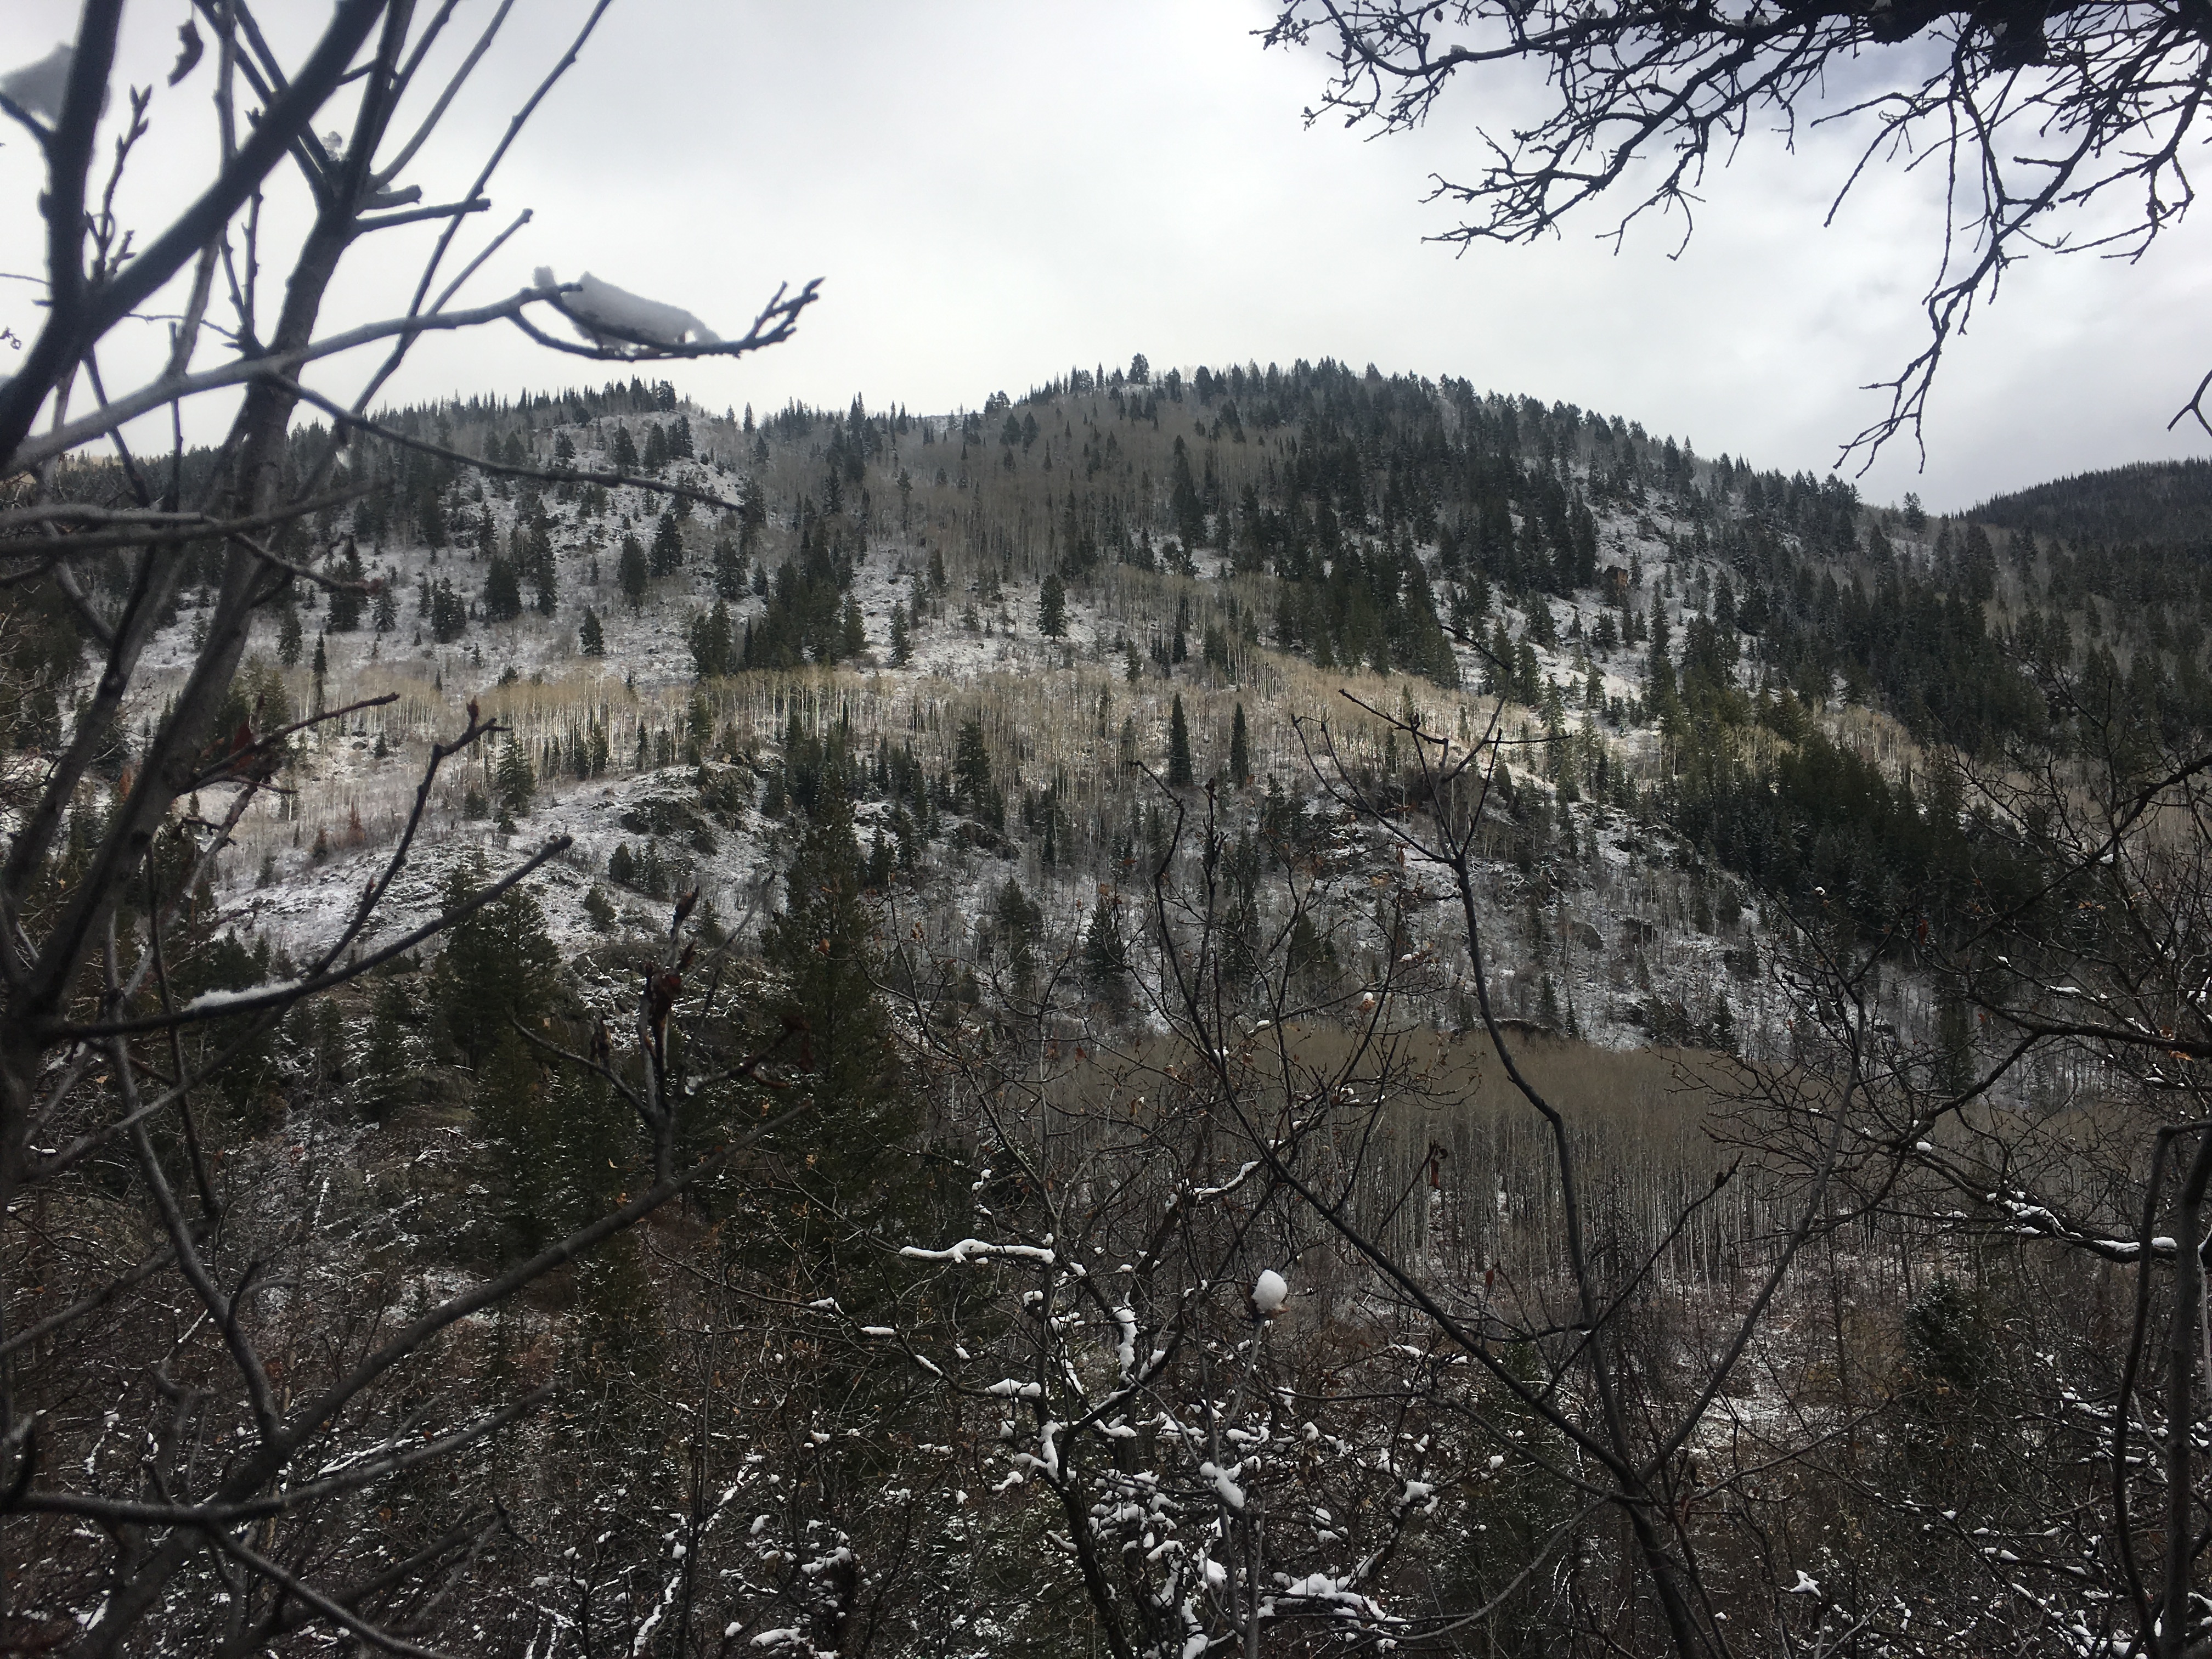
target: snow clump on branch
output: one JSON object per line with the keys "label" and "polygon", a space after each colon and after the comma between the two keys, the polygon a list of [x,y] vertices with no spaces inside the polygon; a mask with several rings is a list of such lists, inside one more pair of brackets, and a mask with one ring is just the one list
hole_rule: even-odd
{"label": "snow clump on branch", "polygon": [[[643,342],[672,348],[684,345],[689,334],[696,344],[719,343],[720,337],[686,309],[639,296],[597,278],[586,271],[572,289],[561,293],[554,301],[586,338],[601,347],[618,347]],[[538,287],[547,289],[560,288],[550,266],[538,266],[533,273]]]}

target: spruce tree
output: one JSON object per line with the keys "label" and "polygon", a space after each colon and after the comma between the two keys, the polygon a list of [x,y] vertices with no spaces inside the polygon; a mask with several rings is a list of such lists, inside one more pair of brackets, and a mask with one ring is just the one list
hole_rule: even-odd
{"label": "spruce tree", "polygon": [[1039,614],[1039,629],[1047,638],[1058,639],[1066,634],[1066,615],[1064,587],[1059,572],[1053,570],[1048,572],[1042,584]]}
{"label": "spruce tree", "polygon": [[907,611],[903,602],[895,603],[890,625],[889,647],[890,659],[893,666],[904,666],[911,659],[911,636]]}
{"label": "spruce tree", "polygon": [[580,653],[586,657],[603,658],[606,653],[603,628],[594,611],[587,607],[580,625],[578,636]]}
{"label": "spruce tree", "polygon": [[1168,782],[1172,788],[1194,787],[1195,778],[1188,725],[1182,699],[1178,692],[1173,698],[1170,714],[1168,769]]}
{"label": "spruce tree", "polygon": [[634,534],[626,534],[621,545],[618,566],[618,579],[623,594],[634,611],[641,609],[647,592],[649,572],[647,561],[643,549]]}
{"label": "spruce tree", "polygon": [[684,561],[684,546],[676,516],[672,511],[665,511],[656,525],[651,550],[651,574],[656,577],[669,575],[680,568]]}
{"label": "spruce tree", "polygon": [[639,471],[640,459],[636,448],[626,425],[617,424],[611,454],[613,469],[617,472],[628,475],[635,475]]}
{"label": "spruce tree", "polygon": [[1235,706],[1229,754],[1230,779],[1233,786],[1241,788],[1250,782],[1250,769],[1247,720],[1243,706],[1240,702]]}
{"label": "spruce tree", "polygon": [[[822,781],[809,822],[786,874],[786,906],[763,930],[763,958],[779,982],[773,1012],[804,1031],[807,1065],[795,1091],[814,1109],[804,1133],[812,1149],[792,1176],[809,1200],[786,1237],[833,1262],[871,1232],[906,1231],[899,1215],[915,1164],[905,1145],[915,1128],[912,1104],[896,1087],[888,1022],[874,983],[869,951],[873,921],[863,901],[866,875],[840,765],[830,766]],[[864,1275],[879,1257],[879,1245],[860,1242],[850,1271]]]}
{"label": "spruce tree", "polygon": [[738,545],[726,535],[715,541],[713,551],[712,574],[714,589],[718,598],[727,600],[742,599],[746,592],[747,560]]}
{"label": "spruce tree", "polygon": [[510,622],[520,617],[522,608],[521,592],[514,567],[504,556],[494,555],[488,571],[483,597],[483,615],[488,623]]}
{"label": "spruce tree", "polygon": [[[430,1006],[435,1010],[439,1034],[465,1065],[473,1069],[484,1064],[511,1018],[528,1023],[550,1011],[556,982],[558,955],[546,932],[542,909],[527,888],[517,885],[453,925],[430,975]],[[443,894],[444,906],[449,911],[471,900],[485,883],[488,871],[480,853],[472,861],[454,867]]]}

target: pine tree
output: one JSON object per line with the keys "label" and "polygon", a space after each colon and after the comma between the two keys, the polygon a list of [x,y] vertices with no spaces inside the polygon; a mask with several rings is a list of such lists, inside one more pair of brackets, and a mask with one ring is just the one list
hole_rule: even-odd
{"label": "pine tree", "polygon": [[1249,783],[1251,777],[1247,720],[1243,706],[1240,702],[1235,705],[1229,755],[1230,781],[1234,787],[1242,788]]}
{"label": "pine tree", "polygon": [[1114,1018],[1124,1018],[1128,1009],[1130,968],[1127,946],[1121,936],[1117,907],[1112,902],[1107,888],[1100,887],[1084,937],[1082,962],[1085,979],[1092,994],[1106,1005]]}
{"label": "pine tree", "polygon": [[911,636],[907,611],[903,602],[896,602],[894,606],[890,625],[889,647],[890,659],[893,666],[904,666],[911,659]]}
{"label": "pine tree", "polygon": [[587,607],[579,628],[579,649],[581,655],[592,658],[603,658],[606,653],[603,628],[594,611]]}
{"label": "pine tree", "polygon": [[745,593],[748,561],[738,544],[725,535],[716,540],[713,550],[712,574],[714,591],[722,599],[741,599]]}
{"label": "pine tree", "polygon": [[373,624],[375,634],[383,635],[397,631],[397,602],[395,594],[388,583],[377,593],[373,611]]}
{"label": "pine tree", "polygon": [[[807,1133],[813,1148],[793,1176],[809,1199],[803,1214],[785,1237],[830,1259],[858,1246],[850,1271],[865,1277],[880,1246],[866,1240],[871,1231],[899,1231],[915,1164],[905,1145],[915,1128],[911,1103],[896,1090],[887,1019],[875,987],[868,951],[873,923],[863,899],[866,873],[841,769],[832,766],[823,781],[810,821],[787,872],[785,908],[763,930],[763,958],[781,983],[773,1012],[803,1029],[809,1064],[796,1090],[815,1109]],[[840,1299],[854,1305],[841,1282]]]}
{"label": "pine tree", "polygon": [[1171,702],[1168,769],[1168,784],[1174,788],[1194,787],[1195,778],[1188,725],[1182,699],[1178,692]]}
{"label": "pine tree", "polygon": [[[363,605],[363,595],[354,586],[333,587],[329,595],[326,629],[327,632],[349,633],[358,629]],[[365,572],[357,544],[349,539],[346,556],[339,574],[347,584],[362,584],[365,580]]]}
{"label": "pine tree", "polygon": [[635,475],[639,471],[640,459],[633,440],[626,425],[617,423],[611,454],[613,471],[627,475]]}
{"label": "pine tree", "polygon": [[649,569],[644,550],[634,534],[625,534],[621,545],[618,566],[618,580],[623,594],[634,611],[641,609],[647,589]]}
{"label": "pine tree", "polygon": [[667,465],[670,457],[664,433],[659,423],[648,422],[642,459],[643,469],[648,474],[656,476]]}
{"label": "pine tree", "polygon": [[956,742],[953,775],[956,791],[969,814],[995,829],[1003,825],[1004,805],[994,783],[988,753],[980,717],[963,722]]}
{"label": "pine tree", "polygon": [[[487,1060],[511,1018],[528,1023],[550,1009],[559,960],[537,900],[524,886],[515,886],[453,925],[430,975],[430,997],[441,1040],[458,1054],[463,1064],[475,1069]],[[443,897],[449,912],[472,898],[487,880],[482,854],[451,872]]]}
{"label": "pine tree", "polygon": [[514,567],[504,556],[494,555],[488,571],[483,597],[483,618],[489,623],[501,623],[514,620],[520,616],[522,606],[521,592]]}
{"label": "pine tree", "polygon": [[718,599],[712,611],[695,617],[688,631],[688,642],[694,657],[696,676],[702,679],[722,677],[733,672],[737,665],[733,628],[726,602]]}
{"label": "pine tree", "polygon": [[1053,569],[1046,574],[1042,586],[1038,623],[1041,631],[1047,638],[1058,639],[1066,634],[1066,611],[1064,587],[1059,573]]}
{"label": "pine tree", "polygon": [[1206,514],[1192,472],[1185,441],[1177,435],[1173,447],[1170,490],[1170,511],[1186,550],[1202,544],[1206,532]]}
{"label": "pine tree", "polygon": [[527,750],[510,734],[493,776],[494,799],[502,817],[512,820],[527,815],[533,802],[538,780]]}
{"label": "pine tree", "polygon": [[279,662],[287,667],[297,666],[303,647],[303,633],[297,609],[293,605],[286,603],[280,611],[277,653]]}
{"label": "pine tree", "polygon": [[656,525],[651,550],[651,574],[657,577],[671,574],[683,565],[684,550],[680,530],[674,512],[665,511]]}

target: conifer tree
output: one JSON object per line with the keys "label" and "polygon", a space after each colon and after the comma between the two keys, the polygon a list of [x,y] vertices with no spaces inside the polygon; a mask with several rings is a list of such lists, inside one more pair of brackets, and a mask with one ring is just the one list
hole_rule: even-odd
{"label": "conifer tree", "polygon": [[1194,787],[1195,778],[1188,725],[1182,699],[1178,692],[1173,697],[1170,714],[1168,769],[1168,782],[1173,788]]}
{"label": "conifer tree", "polygon": [[488,569],[483,597],[483,618],[489,623],[510,622],[520,617],[522,608],[521,592],[514,567],[504,556],[494,555]]}
{"label": "conifer tree", "polygon": [[649,572],[646,553],[634,534],[626,534],[621,545],[618,565],[618,580],[623,594],[634,611],[641,609],[647,592]]}
{"label": "conifer tree", "polygon": [[1039,629],[1047,638],[1058,639],[1066,634],[1066,617],[1064,586],[1057,569],[1047,572],[1042,585],[1039,613]]}
{"label": "conifer tree", "polygon": [[911,634],[906,608],[902,601],[895,604],[890,623],[889,647],[890,659],[893,666],[902,666],[911,660]]}
{"label": "conifer tree", "polygon": [[717,538],[713,550],[712,576],[714,589],[718,598],[727,600],[742,599],[746,592],[748,560],[738,544],[726,536]]}
{"label": "conifer tree", "polygon": [[[786,906],[763,930],[763,958],[780,982],[774,1012],[801,1024],[810,1062],[798,1087],[814,1109],[808,1133],[815,1146],[793,1178],[811,1201],[793,1228],[800,1243],[831,1257],[853,1246],[856,1235],[894,1219],[915,1163],[904,1146],[915,1129],[911,1104],[895,1087],[888,1022],[874,983],[869,954],[873,922],[863,900],[866,871],[854,826],[842,765],[832,764],[822,780],[808,824],[786,873]],[[872,1256],[879,1247],[862,1243],[861,1253]]]}
{"label": "conifer tree", "polygon": [[613,469],[619,473],[634,476],[639,472],[640,458],[633,440],[626,425],[617,423],[611,453]]}
{"label": "conifer tree", "polygon": [[592,658],[603,658],[605,653],[605,645],[603,628],[594,611],[587,607],[579,628],[579,650],[580,654]]}
{"label": "conifer tree", "polygon": [[[363,605],[363,596],[356,587],[342,586],[330,590],[325,628],[327,632],[349,633],[358,629]],[[365,581],[365,572],[357,544],[349,538],[339,575],[349,584],[360,584]]]}
{"label": "conifer tree", "polygon": [[[429,998],[441,1040],[472,1070],[485,1063],[511,1018],[530,1022],[551,1007],[558,960],[536,897],[520,884],[453,924],[431,973]],[[448,911],[469,901],[484,884],[488,869],[480,853],[471,862],[457,866],[448,878],[442,902]]]}
{"label": "conifer tree", "polygon": [[1229,756],[1230,779],[1232,786],[1242,788],[1251,781],[1247,720],[1243,705],[1239,702],[1234,708]]}
{"label": "conifer tree", "polygon": [[502,817],[510,820],[527,815],[533,802],[538,779],[527,750],[511,733],[493,775],[494,799]]}
{"label": "conifer tree", "polygon": [[675,514],[665,510],[657,522],[651,549],[650,573],[656,577],[667,576],[680,568],[684,561],[684,550],[681,534]]}
{"label": "conifer tree", "polygon": [[666,465],[670,458],[665,435],[659,422],[648,422],[642,459],[643,470],[648,474],[657,476]]}
{"label": "conifer tree", "polygon": [[737,665],[734,630],[726,602],[718,599],[711,612],[694,617],[688,631],[688,642],[694,656],[696,673],[700,679],[718,678],[732,672]]}

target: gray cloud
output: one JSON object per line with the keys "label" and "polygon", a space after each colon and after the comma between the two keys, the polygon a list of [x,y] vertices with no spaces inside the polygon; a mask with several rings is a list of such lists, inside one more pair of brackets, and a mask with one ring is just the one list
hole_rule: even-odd
{"label": "gray cloud", "polygon": [[[696,0],[623,0],[496,182],[496,222],[528,205],[535,222],[477,280],[487,297],[523,284],[534,264],[595,274],[736,331],[780,280],[824,276],[826,295],[796,342],[757,360],[682,367],[670,378],[709,406],[850,400],[941,410],[1141,349],[1158,365],[1332,356],[1598,408],[1771,466],[1821,471],[1881,405],[1857,386],[1893,371],[1917,347],[1938,180],[1878,176],[1829,230],[1820,222],[1850,156],[1846,133],[1750,143],[1735,169],[1709,180],[1696,235],[1676,258],[1680,226],[1640,225],[1620,253],[1589,233],[1530,248],[1452,251],[1422,240],[1453,223],[1449,206],[1421,203],[1430,174],[1473,164],[1474,110],[1458,103],[1419,134],[1375,142],[1299,120],[1321,78],[1316,60],[1258,50],[1259,4],[735,6]],[[1863,486],[1879,499],[1917,489],[1932,505],[1955,506],[2053,475],[2207,447],[2162,427],[2212,355],[2212,230],[2188,225],[2141,264],[2048,258],[2021,267],[1952,356],[1932,414],[1924,474],[1902,449],[1883,458]],[[532,0],[420,175],[432,198],[454,191],[585,12],[581,0]],[[599,366],[551,359],[510,331],[426,348],[392,390],[404,398],[605,379]],[[174,139],[148,156],[137,199],[148,207],[189,179],[206,71],[155,103]],[[34,157],[15,142],[0,153],[7,270],[37,268]],[[0,68],[37,58],[74,28],[74,8],[54,0],[17,0],[0,23]],[[406,254],[428,240],[409,231],[349,277],[337,300],[351,317],[393,302]],[[156,83],[173,54],[174,13],[143,3],[129,14],[131,76]],[[274,20],[303,37],[324,9],[296,5]],[[27,295],[5,294],[0,319],[26,332]]]}

